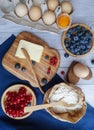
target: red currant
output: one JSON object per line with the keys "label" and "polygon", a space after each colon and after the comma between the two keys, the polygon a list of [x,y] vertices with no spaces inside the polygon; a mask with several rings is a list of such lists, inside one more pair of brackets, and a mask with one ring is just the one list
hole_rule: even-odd
{"label": "red currant", "polygon": [[50,65],[56,66],[57,62],[58,62],[58,58],[55,56],[53,57],[51,57],[50,60]]}
{"label": "red currant", "polygon": [[26,92],[26,88],[22,87],[19,89],[19,92],[24,92],[22,93]]}
{"label": "red currant", "polygon": [[6,93],[7,97],[6,101],[5,102],[5,110],[8,115],[14,117],[14,118],[23,116],[24,114],[24,107],[28,105],[27,104],[32,100],[32,95],[31,94],[27,95],[26,94],[26,90],[27,92],[26,88],[22,87],[21,87],[18,92],[18,93],[14,91],[15,92],[8,92]]}
{"label": "red currant", "polygon": [[61,74],[64,75],[66,73],[63,71],[61,71]]}
{"label": "red currant", "polygon": [[51,71],[51,67],[50,66],[47,70],[47,74],[49,75]]}

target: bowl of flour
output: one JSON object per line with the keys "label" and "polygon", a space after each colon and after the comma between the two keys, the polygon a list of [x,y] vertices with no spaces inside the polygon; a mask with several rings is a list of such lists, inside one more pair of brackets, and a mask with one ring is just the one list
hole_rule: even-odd
{"label": "bowl of flour", "polygon": [[60,83],[58,84],[57,84],[50,89],[45,93],[44,99],[44,103],[48,103],[62,101],[68,104],[70,106],[68,107],[67,107],[63,105],[58,105],[51,107],[47,109],[46,109],[48,113],[49,113],[55,118],[59,120],[68,122],[75,123],[81,119],[85,113],[86,111],[86,105],[85,96],[81,89],[75,86],[64,83]]}

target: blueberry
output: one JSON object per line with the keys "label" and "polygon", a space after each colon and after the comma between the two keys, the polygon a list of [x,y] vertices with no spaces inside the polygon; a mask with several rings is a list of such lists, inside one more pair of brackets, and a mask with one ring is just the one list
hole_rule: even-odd
{"label": "blueberry", "polygon": [[71,34],[70,33],[66,33],[66,38],[70,38]]}
{"label": "blueberry", "polygon": [[92,59],[91,62],[94,66],[94,59]]}
{"label": "blueberry", "polygon": [[69,47],[66,49],[69,51],[72,49]]}
{"label": "blueberry", "polygon": [[76,46],[76,48],[78,51],[82,48],[80,46]]}
{"label": "blueberry", "polygon": [[47,55],[46,54],[44,58],[47,60],[49,60],[49,56]]}
{"label": "blueberry", "polygon": [[78,25],[75,27],[77,31],[80,31],[81,30],[81,26],[79,25]]}
{"label": "blueberry", "polygon": [[64,56],[66,58],[70,57],[69,56],[69,54],[65,53]]}
{"label": "blueberry", "polygon": [[92,35],[92,33],[88,30],[85,32],[88,33],[91,37]]}
{"label": "blueberry", "polygon": [[88,37],[86,35],[82,35],[81,39],[85,41],[86,40],[88,40]]}
{"label": "blueberry", "polygon": [[88,44],[88,40],[84,40],[84,43],[87,44]]}
{"label": "blueberry", "polygon": [[72,38],[71,43],[74,44],[75,44],[75,42]]}
{"label": "blueberry", "polygon": [[42,78],[41,81],[43,85],[47,84],[47,79],[46,78]]}
{"label": "blueberry", "polygon": [[83,51],[82,50],[81,55],[84,55],[86,53]]}
{"label": "blueberry", "polygon": [[65,43],[66,48],[68,48],[69,47],[69,43]]}
{"label": "blueberry", "polygon": [[84,35],[82,35],[81,37],[80,35],[80,40],[84,40]]}
{"label": "blueberry", "polygon": [[20,64],[18,63],[16,63],[15,66],[16,69],[19,69],[20,68]]}
{"label": "blueberry", "polygon": [[76,48],[76,44],[73,44],[72,47],[74,50]]}
{"label": "blueberry", "polygon": [[75,41],[79,40],[79,38],[77,34],[73,34],[71,38],[71,39]]}
{"label": "blueberry", "polygon": [[89,38],[85,37],[84,36],[84,41],[87,41],[88,43]]}
{"label": "blueberry", "polygon": [[86,53],[91,49],[87,48],[85,49],[85,53]]}
{"label": "blueberry", "polygon": [[89,38],[92,42],[92,36],[91,36],[87,38],[89,41]]}
{"label": "blueberry", "polygon": [[76,31],[75,28],[72,28],[68,30],[68,33],[72,34]]}
{"label": "blueberry", "polygon": [[80,54],[81,55],[85,53],[84,50],[81,49],[79,52]]}
{"label": "blueberry", "polygon": [[77,46],[80,46],[80,44],[81,46],[80,41],[78,41],[74,44]]}
{"label": "blueberry", "polygon": [[73,49],[74,47],[71,43],[70,49]]}
{"label": "blueberry", "polygon": [[71,49],[70,52],[74,54],[75,53],[74,49]]}
{"label": "blueberry", "polygon": [[36,62],[32,60],[32,65],[35,65],[36,63]]}
{"label": "blueberry", "polygon": [[85,35],[87,38],[92,38],[92,34],[88,31],[87,32],[86,30]]}
{"label": "blueberry", "polygon": [[22,72],[25,72],[26,70],[25,66],[24,68],[23,66],[21,69]]}
{"label": "blueberry", "polygon": [[69,40],[66,38],[64,41],[64,43],[69,43]]}
{"label": "blueberry", "polygon": [[73,33],[76,33],[77,31],[76,27],[72,28]]}
{"label": "blueberry", "polygon": [[85,54],[89,51],[88,50],[86,47],[83,51],[83,54]]}
{"label": "blueberry", "polygon": [[80,40],[81,44],[85,44],[85,41],[84,40]]}
{"label": "blueberry", "polygon": [[80,45],[81,49],[85,49],[86,48],[85,45],[81,45],[81,47]]}
{"label": "blueberry", "polygon": [[83,32],[80,31],[76,34],[80,37],[83,35]]}
{"label": "blueberry", "polygon": [[88,43],[91,44],[92,43],[92,39],[88,39]]}
{"label": "blueberry", "polygon": [[75,36],[73,37],[74,41],[78,41],[79,39],[79,37],[77,36]]}
{"label": "blueberry", "polygon": [[71,33],[72,35],[72,30],[70,28],[67,32],[67,33]]}
{"label": "blueberry", "polygon": [[82,32],[85,32],[86,31],[85,27],[81,27]]}
{"label": "blueberry", "polygon": [[88,44],[87,47],[89,50],[91,48],[91,44]]}
{"label": "blueberry", "polygon": [[76,48],[75,47],[74,53],[76,54],[79,50]]}
{"label": "blueberry", "polygon": [[80,55],[80,52],[79,51],[75,54]]}

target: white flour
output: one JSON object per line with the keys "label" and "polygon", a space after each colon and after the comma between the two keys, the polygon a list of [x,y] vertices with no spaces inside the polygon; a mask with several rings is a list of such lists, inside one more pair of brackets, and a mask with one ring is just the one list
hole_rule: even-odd
{"label": "white flour", "polygon": [[68,104],[75,104],[74,106],[67,108],[63,106],[58,105],[58,106],[53,107],[54,111],[61,113],[62,112],[66,112],[68,110],[73,110],[80,109],[82,106],[79,104],[77,104],[78,102],[78,95],[75,91],[68,87],[64,85],[60,84],[60,85],[56,91],[54,92],[49,96],[50,102],[53,102],[61,100],[67,103]]}

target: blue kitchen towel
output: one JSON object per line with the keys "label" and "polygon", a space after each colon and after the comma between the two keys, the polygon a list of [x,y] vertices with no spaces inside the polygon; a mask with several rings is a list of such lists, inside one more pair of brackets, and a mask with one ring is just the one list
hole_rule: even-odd
{"label": "blue kitchen towel", "polygon": [[[12,119],[5,115],[1,107],[1,103],[0,106],[0,130],[94,130],[94,108],[92,108],[88,103],[87,106],[87,110],[85,115],[80,121],[75,124],[72,124],[67,122],[63,122],[58,120],[54,118],[44,110],[40,110],[32,113],[30,116],[25,119],[20,120],[16,120]],[[5,90],[6,90],[8,86],[15,84],[22,83],[27,85],[33,89],[36,95],[37,99],[37,104],[41,104],[43,100],[43,96],[39,90],[39,89],[33,87],[29,85],[30,84],[26,81],[21,80],[16,77],[3,68],[2,63],[2,59],[4,55],[7,51],[15,39],[15,36],[13,35],[5,41],[0,47],[0,98]],[[51,87],[55,84],[60,82],[64,82],[63,81],[56,73],[56,76],[52,79],[50,83],[49,83],[44,87],[46,88],[45,91],[50,87]]]}

